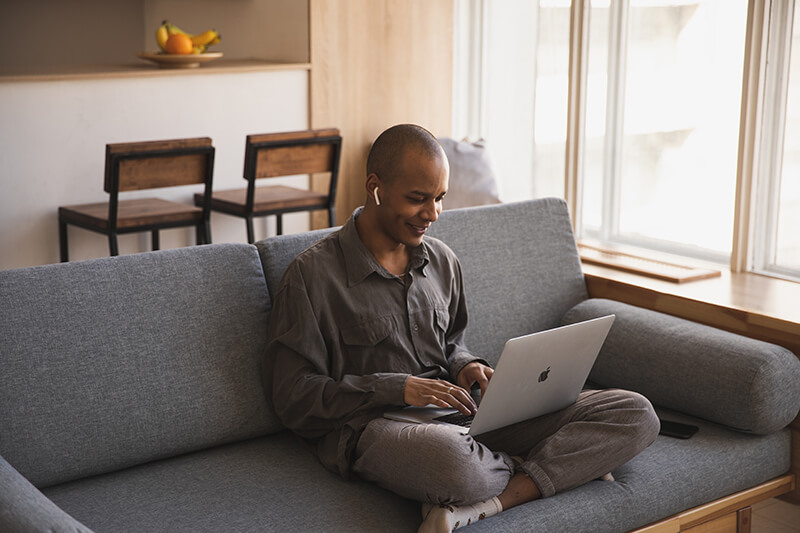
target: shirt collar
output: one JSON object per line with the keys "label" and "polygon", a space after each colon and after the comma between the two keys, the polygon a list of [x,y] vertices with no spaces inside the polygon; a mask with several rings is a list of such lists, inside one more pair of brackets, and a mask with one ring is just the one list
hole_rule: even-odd
{"label": "shirt collar", "polygon": [[[339,231],[339,241],[342,248],[347,276],[348,286],[356,285],[365,279],[371,274],[375,273],[387,279],[394,279],[395,277],[379,264],[372,254],[363,243],[358,234],[355,222],[364,206],[357,208]],[[429,255],[428,246],[424,239],[422,245],[411,249],[410,269],[418,271],[421,275],[425,276],[425,267],[429,262]]]}

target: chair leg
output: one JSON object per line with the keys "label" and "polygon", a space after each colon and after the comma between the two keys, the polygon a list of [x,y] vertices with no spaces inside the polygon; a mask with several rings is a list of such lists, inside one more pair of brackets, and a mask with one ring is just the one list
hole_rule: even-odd
{"label": "chair leg", "polygon": [[58,245],[60,258],[62,263],[65,263],[69,261],[69,245],[67,241],[67,223],[60,219],[59,217],[58,222]]}
{"label": "chair leg", "polygon": [[117,234],[112,232],[108,234],[109,242],[110,256],[119,256],[118,247],[118,243]]}
{"label": "chair leg", "polygon": [[59,218],[59,236],[60,258],[60,262],[68,262],[68,242],[67,227],[67,223]]}
{"label": "chair leg", "polygon": [[160,244],[159,231],[154,229],[151,233],[152,249],[154,251],[156,251],[160,249]]}
{"label": "chair leg", "polygon": [[198,245],[211,244],[210,228],[210,224],[206,223],[201,223],[195,226],[196,232],[196,244]]}
{"label": "chair leg", "polygon": [[276,231],[277,235],[282,235],[283,233],[282,213],[281,215],[280,213],[276,215]]}
{"label": "chair leg", "polygon": [[335,211],[335,207],[331,207],[328,209],[329,227],[334,227],[336,223]]}
{"label": "chair leg", "polygon": [[247,233],[248,243],[252,244],[254,241],[254,229],[252,216],[248,216],[246,217],[246,221]]}

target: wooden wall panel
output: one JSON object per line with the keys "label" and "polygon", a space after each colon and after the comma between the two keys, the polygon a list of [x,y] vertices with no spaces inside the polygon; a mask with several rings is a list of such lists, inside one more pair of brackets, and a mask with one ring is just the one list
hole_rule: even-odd
{"label": "wooden wall panel", "polygon": [[[452,112],[453,0],[310,0],[311,89],[310,94],[311,128],[336,127],[341,130],[343,146],[337,202],[337,220],[344,223],[354,208],[364,203],[365,163],[370,144],[381,131],[394,124],[408,122],[420,124],[438,136],[451,135]],[[327,180],[314,180],[314,187],[322,190],[327,187]],[[321,213],[321,220],[315,217],[313,226],[325,226],[325,216]]]}

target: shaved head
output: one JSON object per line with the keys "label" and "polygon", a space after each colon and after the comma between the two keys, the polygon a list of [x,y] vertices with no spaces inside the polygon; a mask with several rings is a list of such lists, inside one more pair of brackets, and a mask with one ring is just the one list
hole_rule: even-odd
{"label": "shaved head", "polygon": [[411,124],[402,124],[391,127],[380,134],[373,144],[367,160],[367,175],[376,174],[385,182],[390,183],[397,177],[397,173],[402,157],[409,151],[415,151],[418,155],[434,158],[440,157],[446,160],[446,156],[441,146],[435,136],[423,127]]}

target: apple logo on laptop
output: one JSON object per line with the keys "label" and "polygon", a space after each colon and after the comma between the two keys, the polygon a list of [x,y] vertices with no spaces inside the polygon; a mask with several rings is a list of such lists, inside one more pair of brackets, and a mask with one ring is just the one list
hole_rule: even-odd
{"label": "apple logo on laptop", "polygon": [[550,371],[550,367],[547,367],[547,369],[541,373],[538,379],[539,382],[543,382],[548,379],[548,376]]}

